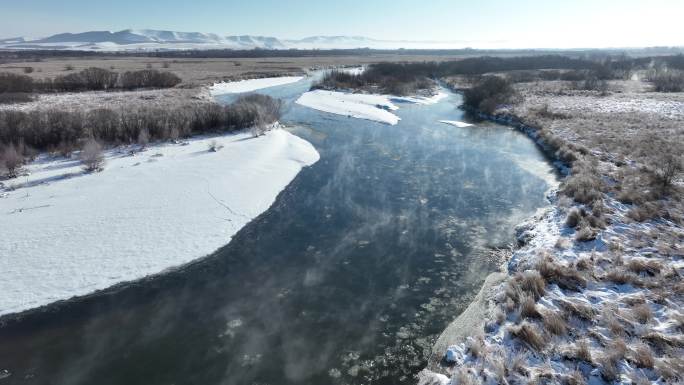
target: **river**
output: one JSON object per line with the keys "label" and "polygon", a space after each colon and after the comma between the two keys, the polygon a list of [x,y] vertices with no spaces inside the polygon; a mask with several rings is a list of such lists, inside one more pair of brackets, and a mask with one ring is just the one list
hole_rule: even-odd
{"label": "river", "polygon": [[303,170],[277,199],[271,208],[241,230],[225,248],[189,266],[50,308],[48,312],[32,313],[0,326],[0,368],[12,372],[0,384],[369,384],[411,384],[414,375],[424,366],[436,337],[470,302],[487,274],[497,269],[503,261],[490,250],[514,243],[514,226],[547,204],[546,193],[555,182],[553,169],[528,137],[511,129],[487,123],[462,128],[441,124],[438,120],[464,120],[457,93],[433,105],[401,104],[397,113],[402,120],[394,126],[319,112],[293,103],[310,85],[310,80],[259,91],[285,100],[286,112],[282,120],[292,132],[312,142],[322,156],[319,162]]}

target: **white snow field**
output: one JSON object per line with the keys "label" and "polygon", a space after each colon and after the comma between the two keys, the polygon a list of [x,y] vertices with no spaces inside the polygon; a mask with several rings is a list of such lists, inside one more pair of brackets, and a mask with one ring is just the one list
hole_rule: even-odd
{"label": "white snow field", "polygon": [[[271,206],[279,192],[289,184],[303,167],[311,165],[319,159],[319,154],[310,143],[282,129],[275,129],[256,139],[245,133],[191,139],[182,144],[160,144],[133,155],[129,154],[132,147],[107,151],[104,171],[84,175],[79,160],[42,157],[27,167],[30,174],[5,183],[5,188],[0,190],[0,272],[0,315],[18,312],[103,289],[118,283],[142,278],[205,256],[228,243],[237,231]],[[209,145],[213,140],[224,147],[216,152],[208,151]]]}
{"label": "white snow field", "polygon": [[249,79],[237,81],[216,83],[210,87],[210,91],[211,95],[215,95],[250,92],[257,90],[271,87],[284,85],[297,82],[305,78],[301,76],[283,76],[281,77],[275,77],[263,78]]}
{"label": "white snow field", "polygon": [[392,125],[396,125],[401,118],[391,112],[400,108],[392,102],[400,102],[420,104],[433,104],[449,95],[441,92],[431,97],[414,96],[412,97],[402,97],[387,95],[367,94],[320,90],[313,90],[305,93],[299,97],[296,103],[310,108],[325,112],[357,118],[375,121]]}

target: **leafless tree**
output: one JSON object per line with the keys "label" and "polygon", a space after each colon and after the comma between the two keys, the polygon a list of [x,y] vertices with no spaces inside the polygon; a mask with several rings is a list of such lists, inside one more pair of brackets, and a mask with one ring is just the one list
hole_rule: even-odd
{"label": "leafless tree", "polygon": [[99,142],[92,138],[84,144],[82,151],[81,149],[80,157],[83,163],[83,167],[86,172],[97,172],[103,170],[104,161],[104,157],[102,151],[102,147]]}

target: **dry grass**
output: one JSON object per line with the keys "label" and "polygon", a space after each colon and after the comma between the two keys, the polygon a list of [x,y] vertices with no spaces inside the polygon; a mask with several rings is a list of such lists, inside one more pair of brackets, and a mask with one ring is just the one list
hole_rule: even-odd
{"label": "dry grass", "polygon": [[468,338],[466,342],[466,349],[469,354],[475,358],[479,358],[482,357],[485,351],[485,347],[484,342],[481,336],[473,338]]}
{"label": "dry grass", "polygon": [[545,294],[545,289],[546,283],[538,271],[529,270],[527,271],[517,273],[513,278],[508,281],[506,291],[506,295],[517,303],[519,303],[521,298],[521,293],[526,293],[532,296],[536,301]]}
{"label": "dry grass", "polygon": [[586,362],[591,364],[593,361],[590,348],[589,343],[586,339],[583,339],[578,341],[575,345],[575,358]]}
{"label": "dry grass", "polygon": [[575,268],[580,271],[588,271],[592,269],[593,267],[593,261],[590,259],[585,257],[577,260],[575,264]]}
{"label": "dry grass", "polygon": [[546,344],[546,340],[542,334],[535,325],[528,322],[523,322],[522,324],[513,326],[508,329],[511,335],[518,339],[533,350],[540,351],[544,348]]}
{"label": "dry grass", "polygon": [[519,313],[522,318],[541,318],[541,315],[536,306],[536,302],[532,296],[524,294],[520,299],[519,308]]}
{"label": "dry grass", "polygon": [[640,285],[640,281],[638,276],[621,268],[613,268],[604,275],[604,279],[615,283],[619,285],[629,284],[636,285]]}
{"label": "dry grass", "polygon": [[558,303],[563,309],[566,315],[566,318],[572,316],[588,321],[593,321],[596,316],[595,310],[590,306],[580,302],[567,300],[560,300]]}
{"label": "dry grass", "polygon": [[542,317],[543,323],[545,330],[551,334],[561,336],[567,334],[568,326],[566,321],[556,312],[551,310],[547,310],[542,313]]}
{"label": "dry grass", "polygon": [[577,369],[570,373],[570,374],[563,377],[563,382],[562,380],[563,385],[586,385],[586,381],[583,374],[579,371]]}
{"label": "dry grass", "polygon": [[621,324],[616,315],[619,314],[619,308],[612,306],[604,308],[601,314],[601,324],[610,330],[614,336],[620,336],[624,334],[625,330],[623,325]]}
{"label": "dry grass", "polygon": [[658,351],[663,352],[668,351],[673,348],[680,348],[684,347],[684,339],[680,336],[669,336],[657,331],[651,331],[641,336],[642,340],[647,342]]}
{"label": "dry grass", "polygon": [[467,368],[462,367],[457,369],[457,370],[452,376],[452,383],[460,385],[479,385],[482,383],[480,377],[471,373]]}
{"label": "dry grass", "polygon": [[618,379],[619,375],[618,363],[624,358],[627,348],[625,342],[621,339],[616,339],[606,347],[606,350],[603,355],[598,361],[598,362],[601,367],[601,376],[607,381],[614,381]]}
{"label": "dry grass", "polygon": [[655,360],[652,351],[648,345],[640,343],[630,352],[630,361],[634,363],[638,368],[644,368],[653,369],[655,364]]}
{"label": "dry grass", "polygon": [[684,381],[684,360],[679,357],[667,357],[656,361],[655,365],[655,369],[658,374],[665,379],[670,381],[672,383],[682,383],[677,381]]}
{"label": "dry grass", "polygon": [[637,304],[631,308],[631,312],[633,319],[640,323],[645,324],[649,323],[653,318],[653,313],[650,307],[647,303],[640,303],[642,304]]}
{"label": "dry grass", "polygon": [[659,274],[663,270],[663,266],[661,262],[657,260],[641,258],[632,258],[627,264],[627,269],[637,274],[643,273],[652,276]]}
{"label": "dry grass", "polygon": [[555,283],[564,290],[579,291],[586,286],[587,283],[585,278],[574,268],[560,265],[556,263],[549,257],[545,258],[538,264],[537,269],[542,277],[549,283]]}

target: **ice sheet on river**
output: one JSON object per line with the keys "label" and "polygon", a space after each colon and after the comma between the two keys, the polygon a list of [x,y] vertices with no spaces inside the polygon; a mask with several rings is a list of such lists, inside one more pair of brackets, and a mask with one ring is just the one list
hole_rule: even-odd
{"label": "ice sheet on river", "polygon": [[[271,206],[279,192],[284,189],[303,167],[315,163],[320,156],[310,143],[281,129],[275,129],[256,139],[247,133],[189,140],[186,145],[168,144],[153,146],[130,157],[127,149],[107,152],[105,168],[101,173],[83,174],[79,161],[67,159],[40,159],[28,167],[31,175],[5,182],[6,187],[16,184],[14,191],[0,191],[0,272],[0,315],[21,311],[75,296],[84,295],[120,282],[138,279],[206,256],[227,243],[239,229]],[[217,152],[207,151],[212,140],[225,147]]]}

